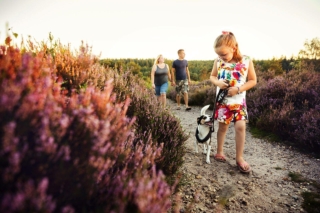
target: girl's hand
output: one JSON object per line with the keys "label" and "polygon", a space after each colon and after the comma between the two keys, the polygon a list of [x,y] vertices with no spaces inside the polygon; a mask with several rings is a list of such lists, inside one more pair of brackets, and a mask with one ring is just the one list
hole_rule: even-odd
{"label": "girl's hand", "polygon": [[152,84],[152,88],[155,89],[155,84]]}
{"label": "girl's hand", "polygon": [[228,84],[224,81],[219,80],[216,86],[217,86],[221,89],[225,89],[228,88],[229,84]]}
{"label": "girl's hand", "polygon": [[227,96],[231,97],[237,94],[238,92],[238,88],[236,87],[230,87],[228,88],[228,92]]}

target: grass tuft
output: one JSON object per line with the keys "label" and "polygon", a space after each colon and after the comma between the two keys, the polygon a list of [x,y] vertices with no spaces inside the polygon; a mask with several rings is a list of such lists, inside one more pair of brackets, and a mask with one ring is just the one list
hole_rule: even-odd
{"label": "grass tuft", "polygon": [[301,194],[304,200],[302,206],[308,213],[319,213],[320,211],[320,184],[317,182],[313,180],[308,180],[310,179],[304,178],[300,173],[292,172],[291,172],[287,175],[292,178],[291,179],[291,180],[298,183],[310,182],[313,187],[315,187],[311,190],[313,191],[303,192]]}
{"label": "grass tuft", "polygon": [[279,137],[276,135],[272,133],[265,131],[262,130],[256,127],[250,126],[249,130],[253,137],[254,136],[256,138],[263,139],[267,139],[265,140],[275,142],[279,142],[281,141]]}
{"label": "grass tuft", "polygon": [[319,193],[311,192],[304,192],[303,191],[302,196],[304,200],[302,206],[308,213],[319,213],[320,211],[320,195]]}
{"label": "grass tuft", "polygon": [[307,178],[306,180],[300,173],[293,172],[289,172],[288,176],[290,177],[292,181],[299,183],[307,182]]}

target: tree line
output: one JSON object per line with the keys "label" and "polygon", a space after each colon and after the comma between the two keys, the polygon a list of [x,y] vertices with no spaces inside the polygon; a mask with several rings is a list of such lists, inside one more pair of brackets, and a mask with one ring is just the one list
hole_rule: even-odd
{"label": "tree line", "polygon": [[[315,38],[311,40],[306,40],[304,44],[304,49],[300,50],[297,57],[291,56],[293,57],[288,58],[284,56],[279,58],[275,58],[266,60],[255,60],[253,59],[255,66],[259,67],[263,71],[273,71],[277,75],[287,72],[293,69],[301,69],[302,64],[307,65],[313,66],[315,71],[320,72],[320,38]],[[151,69],[154,63],[155,58],[141,59],[136,58],[132,58],[114,59],[109,58],[105,59],[101,59],[100,62],[102,64],[106,67],[114,69],[121,71],[130,71],[134,74],[142,78],[147,82],[150,82],[150,77]],[[188,63],[190,74],[192,81],[201,81],[206,80],[209,78],[212,68],[214,60],[188,60]],[[173,61],[168,59],[164,62],[168,64],[170,69],[171,69]]]}

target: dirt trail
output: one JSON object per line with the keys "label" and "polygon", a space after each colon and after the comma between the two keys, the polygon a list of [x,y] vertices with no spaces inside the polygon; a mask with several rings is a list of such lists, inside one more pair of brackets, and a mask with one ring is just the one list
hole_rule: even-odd
{"label": "dirt trail", "polygon": [[[167,104],[171,113],[180,119],[183,129],[190,136],[186,143],[187,151],[185,158],[185,162],[182,169],[185,174],[186,180],[186,184],[181,188],[180,192],[183,203],[182,213],[190,203],[196,198],[192,210],[192,212],[264,212],[305,212],[301,206],[303,199],[300,192],[312,190],[311,184],[307,182],[303,183],[298,183],[292,182],[288,176],[289,172],[297,172],[302,174],[306,178],[314,180],[320,183],[320,159],[315,159],[299,153],[288,147],[267,142],[263,140],[252,137],[247,126],[245,150],[244,155],[245,160],[251,165],[252,171],[249,175],[240,173],[235,164],[235,135],[233,123],[229,127],[224,147],[225,154],[227,158],[227,162],[219,162],[214,160],[213,156],[216,152],[216,131],[212,135],[211,165],[205,162],[205,156],[202,152],[202,144],[200,147],[198,155],[194,153],[194,135],[196,128],[196,119],[200,114],[201,107],[193,106],[191,111],[185,111],[183,106],[181,110],[176,110],[176,104],[171,100],[167,98]],[[217,122],[215,122],[215,130],[218,130]],[[212,111],[207,110],[207,114],[212,114]]]}

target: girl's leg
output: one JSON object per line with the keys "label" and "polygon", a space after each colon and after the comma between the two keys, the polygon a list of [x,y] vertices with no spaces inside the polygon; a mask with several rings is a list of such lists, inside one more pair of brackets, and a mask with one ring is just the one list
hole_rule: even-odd
{"label": "girl's leg", "polygon": [[[236,145],[236,162],[240,164],[246,163],[245,162],[243,158],[243,154],[245,141],[245,136],[246,124],[244,120],[240,120],[235,122],[235,129],[236,137],[235,135]],[[245,164],[247,165],[242,169],[246,170],[249,169],[249,165]]]}
{"label": "girl's leg", "polygon": [[221,156],[225,155],[223,153],[223,147],[225,139],[226,133],[228,129],[229,124],[227,124],[219,122],[219,127],[217,133],[217,154],[219,155],[223,155]]}

